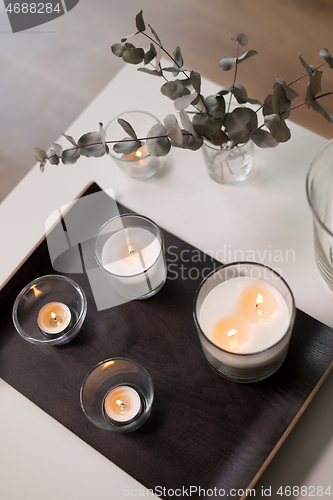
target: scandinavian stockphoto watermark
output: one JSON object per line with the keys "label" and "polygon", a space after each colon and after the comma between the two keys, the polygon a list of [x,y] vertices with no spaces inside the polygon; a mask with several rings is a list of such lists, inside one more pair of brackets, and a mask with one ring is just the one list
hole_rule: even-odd
{"label": "scandinavian stockphoto watermark", "polygon": [[[235,262],[254,262],[263,264],[269,267],[279,275],[283,274],[282,273],[281,265],[287,263],[296,263],[296,254],[295,250],[289,249],[276,249],[270,244],[265,248],[261,250],[255,249],[235,249],[229,244],[224,244],[216,251],[206,249],[202,252],[195,248],[179,250],[177,246],[170,246],[166,248],[166,256],[168,264],[168,280],[175,280],[179,279],[186,280],[196,280],[206,278],[208,274],[220,267],[223,264]],[[265,273],[265,268],[260,273],[260,277],[258,274],[259,270],[254,268],[250,276],[254,278],[264,277]],[[270,270],[266,271],[270,274]]]}
{"label": "scandinavian stockphoto watermark", "polygon": [[4,0],[5,10],[6,10],[13,33],[24,31],[49,22],[63,15],[73,9],[79,2],[79,0],[46,0],[40,1]]}

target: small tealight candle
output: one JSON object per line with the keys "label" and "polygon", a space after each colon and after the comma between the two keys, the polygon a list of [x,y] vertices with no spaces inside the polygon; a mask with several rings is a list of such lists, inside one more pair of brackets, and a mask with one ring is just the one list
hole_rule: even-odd
{"label": "small tealight candle", "polygon": [[67,328],[70,323],[71,319],[71,314],[70,310],[68,306],[60,302],[50,302],[42,307],[39,313],[37,321],[40,329],[45,333],[53,335],[58,334],[62,332]]}
{"label": "small tealight candle", "polygon": [[123,160],[138,160],[137,166],[141,166],[143,164],[144,160],[148,155],[148,150],[146,144],[145,144],[135,151],[129,154],[123,154]]}
{"label": "small tealight candle", "polygon": [[142,405],[140,396],[136,390],[129,386],[118,386],[110,391],[107,395],[104,401],[104,408],[107,416],[114,421],[121,423],[127,422],[135,418],[139,414]]}

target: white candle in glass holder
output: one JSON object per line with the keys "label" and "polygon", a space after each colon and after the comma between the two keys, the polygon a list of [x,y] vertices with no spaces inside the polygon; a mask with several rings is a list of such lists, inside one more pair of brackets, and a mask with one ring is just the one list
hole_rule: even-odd
{"label": "white candle in glass holder", "polygon": [[152,232],[142,227],[129,227],[120,230],[113,234],[104,244],[101,254],[101,261],[102,265],[108,272],[112,274],[115,285],[121,295],[131,298],[137,298],[146,294],[155,289],[165,278],[164,260],[162,254],[162,250],[161,243]]}
{"label": "white candle in glass holder", "polygon": [[50,302],[42,307],[39,313],[37,321],[39,328],[44,332],[48,334],[58,334],[65,330],[68,326],[71,320],[71,314],[70,310],[67,305],[60,302]]}
{"label": "white candle in glass holder", "polygon": [[104,401],[104,409],[107,416],[114,421],[124,423],[130,421],[138,415],[142,406],[141,399],[137,391],[133,388],[129,386],[118,386],[110,391],[107,395]]}
{"label": "white candle in glass holder", "polygon": [[207,338],[215,345],[229,352],[240,354],[250,354],[263,351],[278,343],[287,331],[290,321],[287,305],[281,294],[270,284],[260,279],[249,277],[238,277],[219,284],[207,295],[202,305],[199,318],[200,325]]}

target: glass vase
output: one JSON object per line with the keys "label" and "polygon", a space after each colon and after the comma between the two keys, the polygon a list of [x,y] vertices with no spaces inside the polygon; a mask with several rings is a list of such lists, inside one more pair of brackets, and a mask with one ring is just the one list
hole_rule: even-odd
{"label": "glass vase", "polygon": [[252,172],[254,165],[254,145],[252,141],[232,147],[229,143],[222,146],[217,146],[205,141],[202,147],[203,154],[207,167],[209,176],[218,183],[227,185],[240,183],[246,180]]}
{"label": "glass vase", "polygon": [[313,215],[313,224],[314,244],[315,258],[320,274],[326,282],[329,287],[333,290],[333,138],[317,153],[310,166],[306,181],[306,188],[308,201]]}

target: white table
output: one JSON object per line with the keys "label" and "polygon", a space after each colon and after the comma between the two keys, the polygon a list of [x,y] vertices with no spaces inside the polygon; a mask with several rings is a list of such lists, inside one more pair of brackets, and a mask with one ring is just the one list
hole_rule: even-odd
{"label": "white table", "polygon": [[[118,201],[135,211],[151,218],[159,225],[204,251],[208,251],[225,262],[249,258],[279,269],[293,290],[297,307],[333,327],[332,293],[320,277],[313,258],[312,221],[305,194],[305,177],[310,161],[326,140],[290,122],[292,140],[269,150],[256,149],[257,173],[251,181],[241,186],[225,187],[208,178],[201,153],[176,149],[165,159],[163,170],[148,181],[136,181],[125,176],[108,156],[98,159],[81,158],[75,165],[46,166],[43,176],[36,164],[0,206],[0,226],[2,237],[0,249],[0,283],[4,284],[45,234],[45,219],[56,209],[76,198],[90,182],[95,181],[104,189],[112,188]],[[142,486],[5,383],[0,381],[1,426],[0,441],[0,498],[6,500],[34,500],[110,498],[117,500],[126,497],[123,487],[128,486],[139,495]],[[319,392],[260,481],[257,496],[261,496],[261,485],[272,486],[272,498],[283,498],[275,495],[279,486],[313,485],[333,488],[331,474],[333,455],[332,421],[333,413],[333,376],[329,375]],[[105,124],[116,115],[126,110],[141,109],[151,112],[161,120],[169,113],[174,113],[172,102],[160,94],[160,79],[137,72],[135,67],[126,66],[108,85],[66,132],[77,139],[85,132],[96,130],[100,121]],[[219,90],[214,83],[203,80],[203,91],[207,96]],[[66,139],[56,140],[66,146]],[[275,262],[278,254],[283,261]]]}

